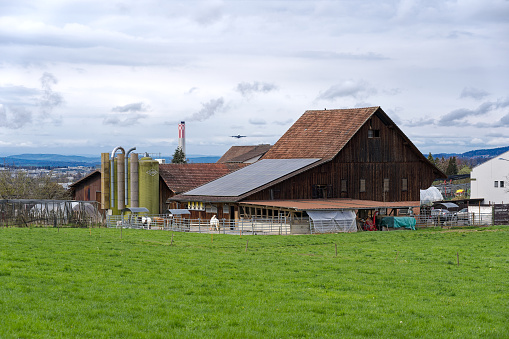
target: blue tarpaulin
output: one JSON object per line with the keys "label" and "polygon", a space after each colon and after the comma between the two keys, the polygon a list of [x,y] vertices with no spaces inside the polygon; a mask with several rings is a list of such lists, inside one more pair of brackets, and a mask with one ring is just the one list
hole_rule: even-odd
{"label": "blue tarpaulin", "polygon": [[384,226],[390,228],[405,228],[413,230],[415,230],[416,220],[415,218],[411,217],[383,217],[381,220],[381,226]]}

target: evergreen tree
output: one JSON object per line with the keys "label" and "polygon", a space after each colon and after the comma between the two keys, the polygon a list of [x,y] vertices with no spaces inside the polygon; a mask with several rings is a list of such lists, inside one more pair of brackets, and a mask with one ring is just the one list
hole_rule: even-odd
{"label": "evergreen tree", "polygon": [[172,163],[183,164],[187,163],[187,161],[184,153],[181,147],[177,147],[177,148],[174,153],[172,159]]}
{"label": "evergreen tree", "polygon": [[431,163],[435,165],[435,159],[434,159],[432,154],[431,153],[430,151],[429,154],[427,158]]}
{"label": "evergreen tree", "polygon": [[449,160],[449,162],[446,171],[446,175],[454,175],[458,174],[458,168],[456,162],[456,157],[451,157]]}

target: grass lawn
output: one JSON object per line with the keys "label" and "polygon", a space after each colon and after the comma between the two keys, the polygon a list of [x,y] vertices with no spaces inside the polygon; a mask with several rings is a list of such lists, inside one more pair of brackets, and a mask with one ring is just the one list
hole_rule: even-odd
{"label": "grass lawn", "polygon": [[509,338],[509,226],[482,229],[373,232],[342,234],[286,236],[241,236],[174,233],[163,231],[123,230],[122,240],[118,229],[63,229],[46,228],[0,229],[0,338],[167,338],[171,337],[194,338],[284,338],[288,337],[331,338],[379,337],[384,338]]}

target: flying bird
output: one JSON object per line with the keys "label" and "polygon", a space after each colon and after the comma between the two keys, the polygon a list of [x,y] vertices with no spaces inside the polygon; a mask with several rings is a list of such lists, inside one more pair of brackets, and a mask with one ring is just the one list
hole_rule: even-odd
{"label": "flying bird", "polygon": [[231,137],[239,139],[247,136],[239,135],[235,135],[231,136]]}

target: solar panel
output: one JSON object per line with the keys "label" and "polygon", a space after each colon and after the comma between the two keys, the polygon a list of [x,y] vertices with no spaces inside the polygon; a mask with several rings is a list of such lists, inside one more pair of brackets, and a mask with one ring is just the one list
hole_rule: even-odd
{"label": "solar panel", "polygon": [[313,163],[321,159],[264,159],[206,184],[185,193],[182,195],[226,196],[239,196],[273,181]]}

